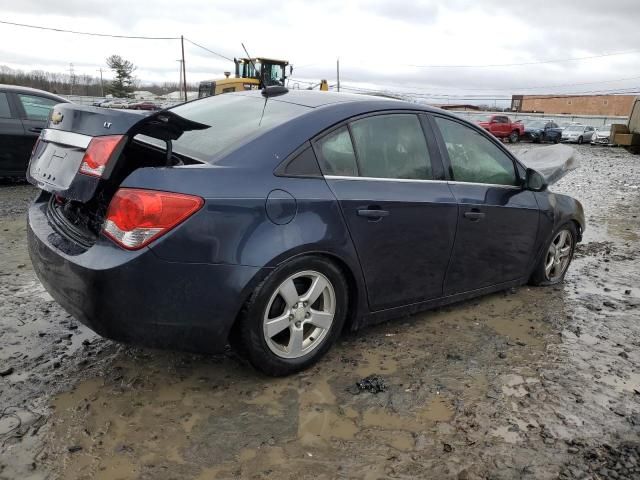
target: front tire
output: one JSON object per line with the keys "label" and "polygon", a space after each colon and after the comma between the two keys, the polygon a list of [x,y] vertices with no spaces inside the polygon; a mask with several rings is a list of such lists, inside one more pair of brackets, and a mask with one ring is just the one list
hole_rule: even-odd
{"label": "front tire", "polygon": [[318,361],[329,349],[340,334],[346,318],[348,307],[348,286],[343,273],[333,262],[321,257],[307,256],[294,259],[275,269],[256,289],[244,309],[240,319],[238,342],[244,355],[255,368],[270,376],[284,376],[306,369]]}
{"label": "front tire", "polygon": [[584,137],[580,136],[577,141],[578,144],[582,144],[583,142],[583,138]]}
{"label": "front tire", "polygon": [[535,285],[555,285],[563,281],[574,254],[577,238],[577,230],[574,223],[570,222],[559,227],[554,233],[549,243],[535,268],[530,280],[530,284]]}
{"label": "front tire", "polygon": [[508,138],[510,144],[511,143],[517,143],[519,140],[519,132],[515,130],[513,131],[512,131]]}

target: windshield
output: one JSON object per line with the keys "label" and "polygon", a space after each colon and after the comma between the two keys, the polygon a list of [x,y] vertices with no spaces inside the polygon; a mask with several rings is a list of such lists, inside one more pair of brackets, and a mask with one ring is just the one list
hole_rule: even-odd
{"label": "windshield", "polygon": [[534,121],[525,121],[525,127],[528,128],[538,129],[542,129],[546,126],[546,122],[537,120],[532,120]]}
{"label": "windshield", "polygon": [[610,132],[611,128],[611,125],[604,125],[606,126],[596,127],[596,130],[599,132]]}
{"label": "windshield", "polygon": [[567,126],[565,129],[565,131],[570,132],[572,131],[577,132],[581,132],[584,130],[584,126],[578,125],[570,125],[572,126]]}
{"label": "windshield", "polygon": [[[210,163],[215,163],[222,152],[239,145],[264,133],[269,130],[309,111],[307,107],[271,99],[267,100],[260,96],[237,94],[226,94],[197,100],[174,107],[170,111],[185,118],[211,126],[207,129],[184,132],[177,140],[173,141],[173,150],[178,154]],[[137,139],[163,147],[164,143],[149,137],[138,135]]]}

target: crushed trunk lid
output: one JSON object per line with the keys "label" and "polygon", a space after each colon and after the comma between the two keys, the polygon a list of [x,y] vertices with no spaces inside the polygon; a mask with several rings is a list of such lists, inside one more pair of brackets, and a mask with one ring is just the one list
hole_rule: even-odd
{"label": "crushed trunk lid", "polygon": [[[27,178],[29,182],[46,191],[67,199],[86,203],[94,196],[100,182],[108,181],[124,147],[131,139],[140,134],[168,142],[177,139],[186,131],[205,129],[210,126],[182,118],[168,110],[151,113],[147,112],[115,110],[64,103],[54,107],[47,127],[42,132],[32,154],[27,171]],[[109,159],[100,175],[91,175],[80,172],[80,167],[86,152],[95,137],[122,136],[113,150],[109,151]]]}

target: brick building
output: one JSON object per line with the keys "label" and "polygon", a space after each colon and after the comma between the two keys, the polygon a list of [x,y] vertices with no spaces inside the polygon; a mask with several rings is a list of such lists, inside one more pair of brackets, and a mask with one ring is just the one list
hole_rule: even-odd
{"label": "brick building", "polygon": [[620,116],[628,116],[630,113],[636,95],[591,95],[579,96],[573,95],[569,96],[561,95],[513,95],[511,105],[512,111],[519,112],[534,112],[552,114],[587,115]]}

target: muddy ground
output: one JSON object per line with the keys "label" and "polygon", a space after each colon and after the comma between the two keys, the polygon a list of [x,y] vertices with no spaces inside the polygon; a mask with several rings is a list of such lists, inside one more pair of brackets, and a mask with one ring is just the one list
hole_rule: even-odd
{"label": "muddy ground", "polygon": [[[583,166],[551,189],[576,196],[584,205],[589,225],[564,284],[554,288],[521,288],[377,326],[342,338],[325,360],[304,373],[282,379],[265,378],[231,355],[217,357],[165,352],[123,346],[98,337],[59,308],[39,284],[31,268],[25,246],[25,211],[36,190],[26,185],[0,185],[0,479],[200,479],[235,478],[312,479],[355,478],[513,479],[522,478],[640,478],[640,158],[619,149],[578,146]],[[385,391],[356,393],[355,382],[374,373],[387,385]],[[536,148],[530,145],[515,145],[513,149]]]}

